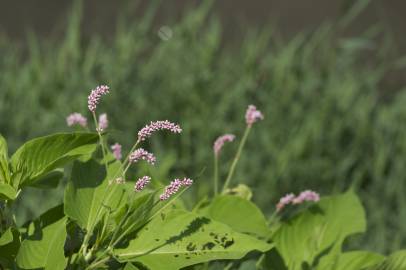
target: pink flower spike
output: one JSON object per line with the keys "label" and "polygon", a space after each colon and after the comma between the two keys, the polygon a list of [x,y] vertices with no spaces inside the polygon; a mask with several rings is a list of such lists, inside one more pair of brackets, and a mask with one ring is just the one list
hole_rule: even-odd
{"label": "pink flower spike", "polygon": [[174,179],[165,189],[164,193],[160,195],[160,200],[163,201],[168,199],[179,191],[181,187],[186,186],[188,187],[189,186],[193,184],[193,180],[192,180],[188,178],[184,178],[183,180],[178,179]]}
{"label": "pink flower spike", "polygon": [[108,122],[109,124],[108,120],[107,115],[108,114],[104,113],[99,116],[98,129],[98,131],[101,132],[108,128]]}
{"label": "pink flower spike", "polygon": [[67,125],[70,126],[76,125],[76,124],[81,126],[85,128],[87,125],[87,120],[82,114],[75,112],[71,114],[66,118]]}
{"label": "pink flower spike", "polygon": [[174,133],[181,133],[182,130],[179,125],[168,121],[169,120],[164,120],[166,121],[160,121],[152,122],[148,125],[147,125],[138,132],[138,137],[140,141],[143,141],[148,138],[155,132],[161,130],[168,130]]}
{"label": "pink flower spike", "polygon": [[279,202],[276,207],[277,208],[277,212],[281,211],[285,206],[291,203],[292,203],[295,198],[295,195],[293,193],[289,193],[291,194],[288,194],[283,197],[279,200]]}
{"label": "pink flower spike", "polygon": [[122,158],[122,147],[119,143],[115,143],[115,144],[111,146],[111,148],[113,152],[114,157],[118,160],[121,160]]}
{"label": "pink flower spike", "polygon": [[88,97],[88,107],[91,112],[95,112],[100,99],[102,95],[107,95],[105,94],[109,93],[109,87],[105,85],[100,85],[102,86],[98,86],[94,89],[93,89]]}
{"label": "pink flower spike", "polygon": [[139,161],[140,160],[144,160],[153,165],[155,164],[156,160],[155,156],[142,148],[138,148],[140,149],[137,149],[133,152],[130,154],[129,159],[130,163],[135,163]]}
{"label": "pink flower spike", "polygon": [[320,196],[319,194],[315,192],[310,190],[307,190],[302,192],[291,202],[294,204],[300,204],[304,202],[317,202],[320,200]]}
{"label": "pink flower spike", "polygon": [[258,110],[256,108],[254,105],[249,105],[247,110],[246,113],[245,117],[247,125],[251,125],[259,120],[263,120],[264,118],[263,114]]}
{"label": "pink flower spike", "polygon": [[218,156],[225,142],[231,142],[235,139],[235,135],[231,134],[226,134],[217,138],[214,144],[213,149],[216,156]]}
{"label": "pink flower spike", "polygon": [[136,183],[134,188],[135,190],[135,192],[139,192],[143,190],[144,189],[146,185],[150,183],[151,177],[147,176],[142,176],[144,177],[139,178]]}

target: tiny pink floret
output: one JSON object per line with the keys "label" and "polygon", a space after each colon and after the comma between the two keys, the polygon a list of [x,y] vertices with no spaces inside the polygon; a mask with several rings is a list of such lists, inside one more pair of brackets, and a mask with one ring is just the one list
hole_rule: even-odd
{"label": "tiny pink floret", "polygon": [[79,125],[83,127],[86,127],[87,125],[87,120],[82,114],[75,112],[71,114],[66,118],[66,121],[68,126]]}
{"label": "tiny pink floret", "polygon": [[257,110],[256,106],[252,105],[249,105],[247,110],[246,113],[245,117],[247,125],[251,125],[259,120],[263,120],[264,118],[263,114],[258,110]]}
{"label": "tiny pink floret", "polygon": [[279,202],[276,207],[278,212],[282,210],[285,206],[291,203],[295,199],[295,195],[292,193],[285,195],[284,197],[280,198]]}
{"label": "tiny pink floret", "polygon": [[171,122],[167,120],[163,121],[158,121],[152,122],[148,125],[147,125],[138,132],[138,137],[140,141],[143,141],[148,138],[151,137],[154,132],[161,130],[166,130],[170,131],[174,133],[181,133],[182,130],[179,125]]}
{"label": "tiny pink floret", "polygon": [[231,142],[235,139],[235,135],[231,134],[226,134],[217,138],[214,144],[213,149],[216,156],[218,156],[225,142]]}
{"label": "tiny pink floret", "polygon": [[108,91],[110,90],[108,86],[104,85],[100,85],[102,86],[98,86],[94,89],[93,89],[88,97],[88,108],[91,112],[95,112],[100,99],[102,95],[105,95],[110,92]]}
{"label": "tiny pink floret", "polygon": [[294,204],[300,204],[304,202],[317,202],[320,200],[320,196],[319,194],[315,192],[310,190],[307,190],[302,192],[291,202]]}
{"label": "tiny pink floret", "polygon": [[114,157],[118,160],[121,160],[122,158],[122,147],[119,143],[115,143],[115,144],[111,146],[111,149],[113,152]]}
{"label": "tiny pink floret", "polygon": [[151,177],[149,176],[144,176],[140,178],[139,178],[136,183],[134,188],[135,192],[139,192],[143,190],[146,186],[147,185],[150,183]]}
{"label": "tiny pink floret", "polygon": [[135,163],[139,161],[140,160],[144,160],[153,165],[155,164],[156,160],[155,156],[142,148],[138,148],[140,149],[137,149],[133,152],[130,154],[129,159],[130,163]]}
{"label": "tiny pink floret", "polygon": [[184,178],[183,180],[178,179],[174,179],[165,189],[164,193],[160,195],[160,200],[163,201],[168,199],[179,191],[180,189],[181,188],[185,186],[187,187],[192,185],[193,184],[193,180],[188,178]]}

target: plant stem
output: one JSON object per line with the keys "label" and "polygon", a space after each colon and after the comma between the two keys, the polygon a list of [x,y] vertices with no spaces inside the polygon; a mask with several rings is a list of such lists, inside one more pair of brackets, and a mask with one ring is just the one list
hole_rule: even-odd
{"label": "plant stem", "polygon": [[232,177],[234,173],[236,166],[239,160],[244,146],[246,142],[247,138],[252,126],[251,125],[247,125],[242,139],[239,145],[238,149],[231,166],[225,182],[223,187],[222,192],[223,193],[225,192],[229,185]]}
{"label": "plant stem", "polygon": [[214,158],[214,196],[217,196],[218,192],[218,157],[215,153]]}
{"label": "plant stem", "polygon": [[93,262],[93,263],[86,268],[86,270],[96,269],[97,266],[101,265],[110,260],[110,257],[111,256],[107,257],[101,260]]}

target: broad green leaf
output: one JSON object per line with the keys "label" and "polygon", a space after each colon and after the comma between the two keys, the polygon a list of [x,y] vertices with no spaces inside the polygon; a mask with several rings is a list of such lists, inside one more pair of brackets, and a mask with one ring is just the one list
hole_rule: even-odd
{"label": "broad green leaf", "polygon": [[21,146],[11,158],[11,166],[13,173],[13,186],[26,185],[30,185],[40,180],[50,172],[65,165],[67,163],[84,155],[88,155],[93,152],[97,148],[98,135],[94,133],[61,133],[53,135],[37,138],[30,141]]}
{"label": "broad green leaf", "polygon": [[0,183],[0,201],[1,199],[6,200],[13,200],[16,198],[17,194],[17,193],[13,187],[5,183]]}
{"label": "broad green leaf", "polygon": [[114,250],[116,258],[121,262],[137,262],[153,270],[165,269],[170,270],[174,270],[191,265],[214,260],[233,259],[238,259],[244,257],[248,252],[256,250],[264,252],[271,248],[272,245],[245,234],[238,233],[226,225],[195,214],[180,210],[172,210],[167,213],[163,213],[155,218],[138,232],[137,237],[129,242],[128,246],[124,248]]}
{"label": "broad green leaf", "polygon": [[17,263],[20,268],[28,269],[39,268],[43,268],[46,270],[63,270],[66,265],[66,259],[64,255],[64,246],[67,234],[66,231],[66,217],[56,222],[43,228],[42,229],[41,234],[36,234],[28,238],[22,242],[16,258]]}
{"label": "broad green leaf", "polygon": [[364,270],[406,270],[406,250],[402,250],[397,252],[396,252],[391,255],[384,260],[383,262],[376,265],[368,268]]}
{"label": "broad green leaf", "polygon": [[56,188],[59,184],[60,180],[63,178],[64,174],[63,170],[61,169],[57,169],[55,170],[50,172],[44,176],[39,180],[33,183],[32,186],[33,187],[47,189],[52,188]]}
{"label": "broad green leaf", "polygon": [[314,260],[319,256],[330,253],[334,250],[340,252],[342,241],[351,234],[364,232],[366,228],[365,214],[362,206],[355,194],[350,191],[341,195],[326,197],[316,204],[290,220],[283,222],[280,227],[273,236],[273,240],[279,252],[283,258],[289,270],[302,269],[302,264],[312,265],[317,262]]}
{"label": "broad green leaf", "polygon": [[4,232],[0,237],[0,246],[3,246],[8,244],[12,242],[13,240],[13,236],[11,228],[10,228]]}
{"label": "broad green leaf", "polygon": [[132,264],[131,263],[127,263],[124,268],[123,270],[139,270],[139,268],[138,268]]}
{"label": "broad green leaf", "polygon": [[119,176],[120,169],[121,165],[118,161],[113,163],[108,166],[108,172],[106,176],[105,166],[92,159],[85,163],[79,162],[74,163],[70,180],[65,191],[64,202],[64,208],[65,214],[77,222],[80,227],[87,230],[100,221],[102,217],[98,212],[101,206],[108,211],[115,211],[123,203],[122,199],[125,191],[123,185],[113,184],[109,185],[109,181]]}
{"label": "broad green leaf", "polygon": [[274,248],[270,250],[263,254],[262,254],[257,263],[257,270],[288,270],[283,260],[283,259],[279,253],[276,249],[277,248]]}
{"label": "broad green leaf", "polygon": [[317,270],[357,270],[364,269],[371,266],[375,265],[383,261],[385,257],[379,254],[374,253],[365,251],[354,251],[350,252],[347,252],[333,256],[323,257],[320,263],[317,268]]}
{"label": "broad green leaf", "polygon": [[8,241],[10,237],[10,235],[6,235],[4,241],[3,239],[4,233],[0,240],[4,242],[2,243],[8,242],[8,243],[4,245],[0,244],[0,269],[16,269],[15,262],[15,258],[17,254],[18,250],[20,246],[20,239],[18,230],[14,228],[12,228],[7,231],[10,231],[12,235],[12,241],[10,242]]}
{"label": "broad green leaf", "polygon": [[8,158],[8,148],[7,143],[3,136],[1,134],[0,136],[0,183],[9,183],[10,181],[9,161]]}
{"label": "broad green leaf", "polygon": [[212,219],[226,224],[238,232],[254,235],[263,238],[267,238],[270,234],[270,230],[267,224],[267,221],[260,209],[253,203],[240,197],[229,195],[223,195],[217,197],[206,207],[201,210],[200,213]]}

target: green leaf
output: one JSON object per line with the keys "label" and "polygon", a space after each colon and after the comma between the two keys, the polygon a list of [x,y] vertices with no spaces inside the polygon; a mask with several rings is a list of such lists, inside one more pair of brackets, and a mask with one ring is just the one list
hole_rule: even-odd
{"label": "green leaf", "polygon": [[64,175],[64,173],[62,169],[57,169],[55,170],[50,172],[44,176],[42,177],[37,181],[32,184],[33,187],[45,189],[50,188],[56,188],[63,177]]}
{"label": "green leaf", "polygon": [[13,236],[11,228],[10,228],[4,232],[0,237],[0,246],[3,246],[12,242],[13,240]]}
{"label": "green leaf", "polygon": [[123,270],[139,270],[139,268],[138,268],[132,264],[131,263],[127,263],[124,268]]}
{"label": "green leaf", "polygon": [[265,252],[273,246],[270,244],[247,235],[236,232],[226,225],[195,214],[180,210],[173,210],[168,213],[159,215],[139,231],[136,238],[130,241],[127,247],[120,249],[115,249],[114,253],[117,259],[121,262],[137,262],[153,270],[158,269],[179,269],[183,267],[213,260],[234,259],[238,259],[243,257],[249,252],[255,250]]}
{"label": "green leaf", "polygon": [[403,250],[396,252],[391,255],[385,260],[381,263],[371,267],[370,267],[365,270],[406,270],[406,250]]}
{"label": "green leaf", "polygon": [[14,228],[11,228],[7,231],[10,231],[12,235],[12,241],[10,242],[7,241],[10,237],[10,235],[5,236],[6,239],[3,240],[4,233],[0,240],[5,242],[3,242],[3,243],[8,242],[8,244],[1,245],[0,243],[0,270],[2,265],[4,269],[16,269],[15,265],[14,267],[15,262],[15,258],[19,249],[20,245],[20,238],[18,230]]}
{"label": "green leaf", "polygon": [[311,207],[290,220],[283,222],[278,230],[274,234],[273,240],[279,252],[283,258],[289,270],[302,269],[302,264],[312,265],[317,263],[316,258],[332,252],[333,250],[340,251],[343,240],[351,234],[364,232],[366,228],[365,214],[362,206],[355,194],[350,191],[345,194],[323,198],[319,203]]}
{"label": "green leaf", "polygon": [[109,211],[117,209],[123,202],[122,199],[125,191],[123,185],[119,185],[115,184],[109,185],[109,180],[119,176],[121,164],[117,161],[109,165],[107,176],[106,175],[105,167],[92,159],[85,163],[79,162],[75,162],[73,166],[71,178],[65,191],[64,202],[64,208],[65,214],[77,222],[79,226],[88,231],[93,225],[98,223],[101,220],[102,216],[97,217],[97,212],[100,206],[107,208]]}
{"label": "green leaf", "polygon": [[7,200],[13,200],[16,198],[17,194],[17,193],[13,187],[5,183],[0,183],[0,199]]}
{"label": "green leaf", "polygon": [[365,251],[351,251],[353,252],[348,252],[340,254],[337,256],[332,256],[324,257],[321,261],[316,270],[357,270],[364,269],[367,267],[375,265],[383,261],[385,257],[379,254],[374,253]]}
{"label": "green leaf", "polygon": [[240,197],[228,195],[217,196],[207,207],[198,212],[212,219],[226,224],[235,230],[235,231],[252,235],[263,238],[268,238],[270,234],[270,230],[268,226],[267,221],[260,209],[253,203]]}
{"label": "green leaf", "polygon": [[13,186],[25,185],[31,185],[35,182],[39,181],[50,172],[57,168],[63,167],[67,163],[80,157],[92,153],[97,148],[98,135],[94,133],[61,133],[34,139],[26,143],[18,149],[11,159],[11,165],[13,173]]}
{"label": "green leaf", "polygon": [[9,183],[10,181],[9,161],[8,158],[8,148],[7,143],[3,136],[1,134],[0,136],[0,183]]}
{"label": "green leaf", "polygon": [[36,234],[28,238],[22,242],[16,258],[17,263],[20,268],[28,269],[39,268],[43,268],[46,270],[63,270],[66,265],[66,259],[64,255],[64,246],[67,234],[66,231],[66,217],[56,222],[43,228],[42,229],[40,234]]}

